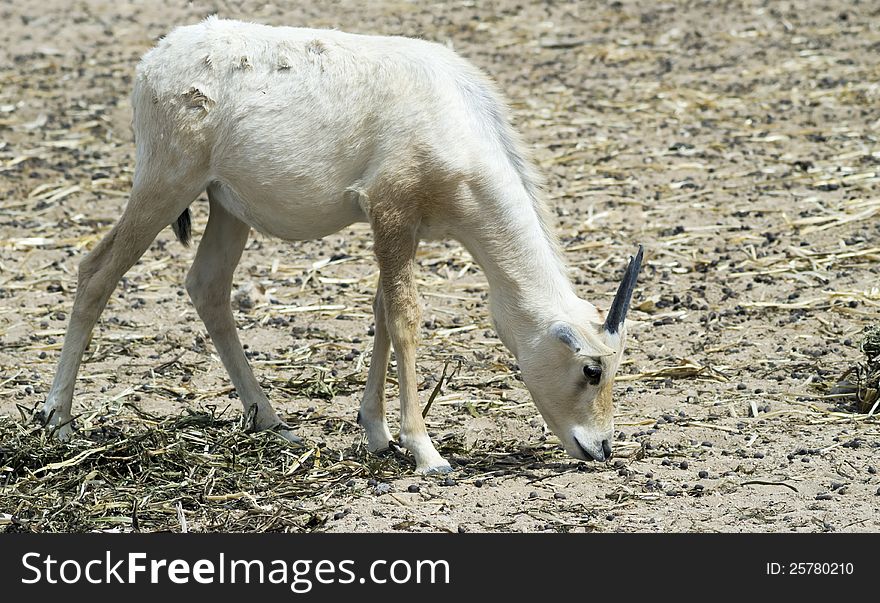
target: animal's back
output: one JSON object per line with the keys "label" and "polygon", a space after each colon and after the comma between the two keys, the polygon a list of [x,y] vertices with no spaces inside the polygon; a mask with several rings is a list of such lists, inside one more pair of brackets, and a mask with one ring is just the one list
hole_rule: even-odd
{"label": "animal's back", "polygon": [[450,50],[438,44],[410,38],[360,35],[331,30],[270,26],[211,18],[198,24],[176,28],[141,60],[135,86],[150,94],[153,102],[165,107],[190,128],[229,128],[237,121],[273,120],[272,128],[337,127],[409,127],[411,132],[450,111],[454,114],[461,99],[454,82],[470,78],[487,84],[477,70]]}
{"label": "animal's back", "polygon": [[[410,38],[359,35],[336,31],[270,26],[210,18],[198,24],[176,28],[143,58],[138,68],[134,95],[136,138],[162,120],[168,123],[162,145],[182,136],[190,154],[204,159],[208,166],[208,180],[226,183],[252,206],[257,199],[267,207],[266,217],[239,215],[262,230],[287,238],[299,238],[305,228],[278,224],[271,219],[274,210],[292,216],[299,210],[325,212],[326,228],[316,228],[315,237],[330,232],[361,211],[343,200],[346,190],[362,188],[373,177],[406,180],[413,174],[429,179],[473,180],[473,175],[508,169],[529,184],[533,180],[493,84],[474,66],[443,45]],[[159,120],[154,113],[137,118],[138,107],[149,104],[164,115]]]}

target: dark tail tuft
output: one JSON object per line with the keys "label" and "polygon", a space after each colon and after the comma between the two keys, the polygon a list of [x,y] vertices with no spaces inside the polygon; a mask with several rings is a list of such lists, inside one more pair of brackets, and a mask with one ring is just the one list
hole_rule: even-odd
{"label": "dark tail tuft", "polygon": [[188,247],[191,240],[191,214],[188,207],[178,218],[176,222],[171,225],[174,232],[177,238],[184,247]]}

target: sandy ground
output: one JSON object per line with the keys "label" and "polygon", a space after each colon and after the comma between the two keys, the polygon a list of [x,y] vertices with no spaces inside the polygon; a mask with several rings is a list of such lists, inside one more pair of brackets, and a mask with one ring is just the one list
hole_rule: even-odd
{"label": "sandy ground", "polygon": [[[547,180],[548,202],[581,296],[605,306],[637,241],[648,254],[631,315],[643,325],[633,333],[616,389],[618,457],[608,464],[582,464],[566,456],[546,429],[487,318],[485,279],[455,242],[424,245],[419,257],[425,322],[420,367],[426,399],[447,362],[462,367],[444,387],[427,419],[436,443],[458,469],[449,479],[416,477],[405,458],[398,474],[378,483],[359,477],[302,501],[322,512],[315,529],[330,531],[876,531],[880,528],[879,423],[822,397],[826,385],[859,359],[860,332],[878,318],[878,166],[880,13],[873,2],[813,1],[775,2],[372,2],[368,3],[130,2],[45,0],[0,3],[0,353],[0,413],[12,415],[41,403],[50,383],[72,301],[77,264],[121,212],[134,168],[128,94],[136,60],[167,30],[214,13],[268,23],[417,36],[447,43],[494,76],[511,101],[514,117]],[[357,226],[320,241],[292,244],[254,234],[236,275],[236,315],[249,355],[276,408],[310,441],[359,462],[366,458],[355,416],[369,361],[372,294],[377,274],[367,227]],[[179,246],[167,229],[117,289],[97,328],[78,382],[75,413],[132,403],[149,412],[172,415],[192,406],[239,409],[227,377],[181,285],[195,251]],[[197,242],[208,214],[202,198],[193,205]]]}

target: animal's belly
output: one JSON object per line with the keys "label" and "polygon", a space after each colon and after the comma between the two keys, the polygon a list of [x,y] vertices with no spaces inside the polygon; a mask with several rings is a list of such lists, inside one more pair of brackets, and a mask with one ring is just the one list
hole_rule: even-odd
{"label": "animal's belly", "polygon": [[338,231],[355,222],[366,221],[366,216],[354,197],[338,187],[333,190],[318,190],[314,187],[282,179],[263,183],[251,182],[244,178],[228,179],[219,180],[231,194],[221,195],[221,202],[229,212],[260,232],[286,240],[305,240],[321,238]]}

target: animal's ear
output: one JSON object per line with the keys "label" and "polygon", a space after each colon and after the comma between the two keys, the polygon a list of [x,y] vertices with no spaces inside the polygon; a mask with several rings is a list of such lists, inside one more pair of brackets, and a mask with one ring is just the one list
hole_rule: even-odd
{"label": "animal's ear", "polygon": [[552,336],[568,347],[573,353],[577,354],[583,351],[588,346],[583,339],[571,325],[563,322],[559,322],[552,325],[551,331]]}
{"label": "animal's ear", "polygon": [[615,353],[615,351],[604,343],[597,337],[585,337],[583,333],[566,322],[557,322],[551,328],[551,334],[562,344],[566,346],[576,355],[595,357],[607,356]]}

